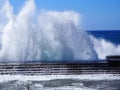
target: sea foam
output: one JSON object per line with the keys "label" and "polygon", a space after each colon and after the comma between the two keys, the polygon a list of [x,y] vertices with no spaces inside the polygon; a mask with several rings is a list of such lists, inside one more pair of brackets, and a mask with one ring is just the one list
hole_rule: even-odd
{"label": "sea foam", "polygon": [[94,48],[98,55],[98,58],[103,60],[104,59],[105,61],[106,57],[106,56],[113,55],[120,55],[120,45],[118,45],[120,44],[116,45],[113,43],[104,39],[105,38],[97,38],[91,35],[92,36],[90,36],[92,41],[94,45]]}

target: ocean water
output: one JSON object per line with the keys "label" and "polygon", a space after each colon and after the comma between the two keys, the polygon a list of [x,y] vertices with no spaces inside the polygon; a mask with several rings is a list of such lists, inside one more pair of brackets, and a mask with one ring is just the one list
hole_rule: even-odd
{"label": "ocean water", "polygon": [[93,42],[94,48],[98,55],[98,58],[102,60],[105,60],[106,56],[111,55],[120,55],[120,30],[97,30],[95,31],[88,31],[89,35],[90,35],[91,39]]}
{"label": "ocean water", "polygon": [[[105,60],[106,55],[120,55],[119,33],[115,31],[92,31],[88,33],[83,30],[82,31],[81,22],[81,15],[78,13],[74,11],[63,11],[63,12],[47,10],[38,10],[36,9],[36,5],[33,0],[26,0],[26,2],[22,8],[21,8],[17,14],[14,13],[14,7],[10,4],[9,0],[6,0],[0,3],[0,62],[11,62],[15,61],[19,63],[19,62],[24,61],[59,61],[72,60],[72,61],[76,60],[81,61],[81,60],[85,61],[100,60]],[[11,75],[0,75],[0,90],[119,90],[120,88],[120,76],[115,74],[110,74],[112,75],[106,74],[94,74],[90,75],[59,75],[33,76]]]}
{"label": "ocean water", "polygon": [[55,75],[37,76],[37,79],[36,76],[12,76],[8,75],[4,76],[0,76],[1,81],[0,82],[0,90],[119,90],[120,88],[120,77],[119,75],[103,74],[99,74],[101,75],[94,74],[96,75]]}
{"label": "ocean water", "polygon": [[[99,74],[91,74],[83,75],[85,74],[79,75],[38,75],[30,76],[24,75],[0,75],[0,90],[120,90],[120,75],[118,74],[108,74],[103,73]],[[95,30],[97,31],[89,31],[87,32],[91,39],[93,43],[94,47],[95,48],[97,48],[97,49],[94,50],[98,50],[98,49],[98,47],[103,50],[107,50],[105,49],[106,47],[104,46],[110,47],[106,49],[110,52],[106,53],[109,55],[117,54],[120,55],[119,52],[115,52],[118,50],[119,50],[120,40],[120,31],[99,31]],[[104,52],[101,53],[99,50],[98,52],[96,51],[98,54],[99,55],[104,54],[102,55],[106,55],[107,54]],[[100,56],[101,59],[105,59],[103,58],[105,57],[101,58],[102,56]],[[97,47],[95,45],[100,44]],[[103,44],[104,45],[100,45],[102,42]],[[113,52],[114,50],[114,54]],[[103,42],[104,41],[104,43]]]}
{"label": "ocean water", "polygon": [[101,39],[99,38],[104,39],[107,41],[112,43],[116,45],[119,45],[120,43],[120,30],[96,30],[92,31],[93,30],[87,32],[95,37]]}

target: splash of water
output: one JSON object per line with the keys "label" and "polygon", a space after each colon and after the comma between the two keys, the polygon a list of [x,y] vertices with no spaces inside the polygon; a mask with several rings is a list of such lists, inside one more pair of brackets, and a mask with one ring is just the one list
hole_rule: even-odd
{"label": "splash of water", "polygon": [[97,55],[93,47],[92,42],[89,37],[85,32],[81,30],[80,25],[80,16],[77,12],[69,11],[57,12],[59,11],[41,11],[38,15],[36,8],[36,4],[35,6],[34,0],[30,0],[26,2],[25,6],[21,9],[17,15],[16,16],[13,12],[13,8],[7,0],[5,4],[4,3],[0,11],[0,15],[3,15],[4,17],[3,21],[0,22],[1,28],[0,27],[2,33],[3,32],[1,36],[1,44],[0,57],[0,61],[4,60],[11,61],[18,61],[22,60],[25,61],[34,60],[36,61],[47,60],[51,61],[56,60],[93,60],[97,59]]}
{"label": "splash of water", "polygon": [[107,57],[105,56],[112,55],[120,55],[120,45],[116,45],[102,38],[100,39],[94,38],[96,37],[91,36],[91,40],[93,41],[95,51],[97,52],[99,60],[100,59],[104,59]]}

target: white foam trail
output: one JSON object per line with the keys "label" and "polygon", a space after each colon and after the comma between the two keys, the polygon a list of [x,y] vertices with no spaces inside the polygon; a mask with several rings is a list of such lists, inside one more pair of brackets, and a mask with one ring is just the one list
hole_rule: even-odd
{"label": "white foam trail", "polygon": [[91,35],[92,42],[93,40],[94,48],[96,51],[98,55],[98,58],[100,59],[104,59],[107,57],[105,56],[112,55],[120,55],[120,45],[115,45],[112,43],[104,39],[98,39],[92,36]]}
{"label": "white foam trail", "polygon": [[28,0],[25,5],[20,11],[17,15],[13,14],[13,8],[7,0],[5,4],[3,5],[6,7],[1,7],[6,10],[0,14],[4,15],[5,13],[5,21],[7,21],[7,24],[1,24],[3,22],[0,22],[0,24],[4,26],[1,31],[3,31],[2,38],[2,43],[1,41],[2,48],[0,52],[0,60],[13,61],[18,61],[22,60],[26,61],[33,60],[79,60],[93,60],[97,59],[97,55],[93,47],[92,42],[87,34],[80,29],[80,16],[78,13],[71,11],[65,11],[61,12],[53,11],[41,11],[38,15],[37,12],[36,7],[34,1],[35,0]]}
{"label": "white foam trail", "polygon": [[43,81],[58,79],[70,79],[85,80],[120,80],[120,75],[118,74],[88,74],[86,75],[43,75],[31,76],[27,76],[23,75],[25,76],[21,75],[0,75],[0,82],[10,81],[13,80],[28,81],[41,81],[45,80]]}

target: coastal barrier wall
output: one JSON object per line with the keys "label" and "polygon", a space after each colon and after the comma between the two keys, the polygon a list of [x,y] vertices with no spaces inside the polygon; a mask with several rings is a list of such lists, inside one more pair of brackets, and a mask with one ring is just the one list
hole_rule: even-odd
{"label": "coastal barrier wall", "polygon": [[14,75],[72,75],[87,74],[120,74],[120,66],[111,66],[107,63],[84,63],[80,64],[79,62],[78,64],[70,63],[72,64],[68,63],[70,64],[63,63],[65,64],[59,63],[0,63],[0,74],[3,75],[9,75],[7,74]]}

